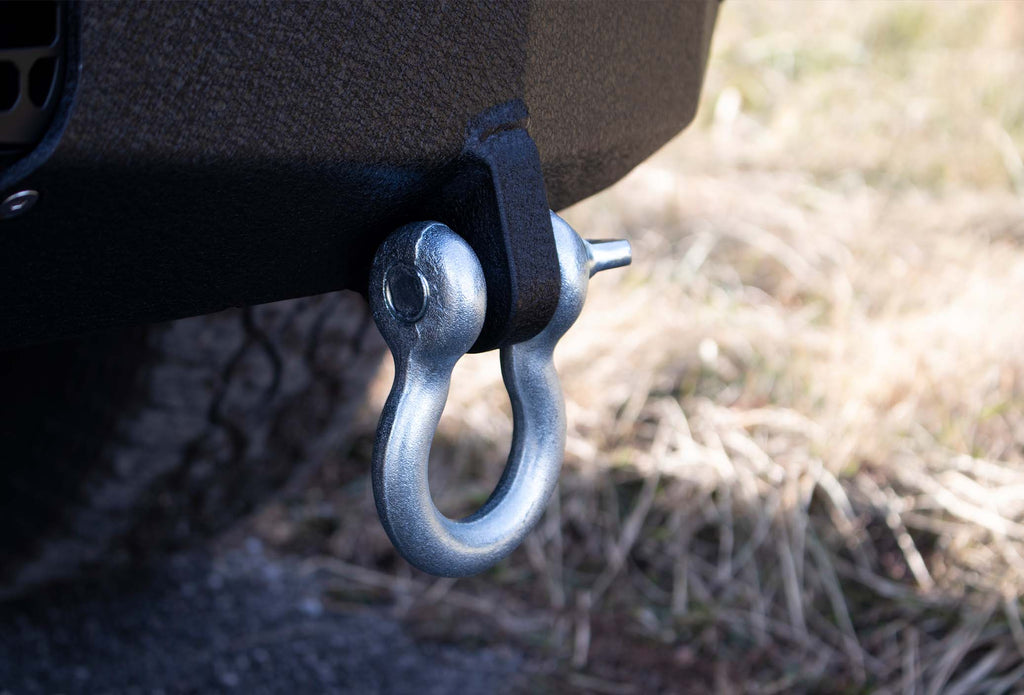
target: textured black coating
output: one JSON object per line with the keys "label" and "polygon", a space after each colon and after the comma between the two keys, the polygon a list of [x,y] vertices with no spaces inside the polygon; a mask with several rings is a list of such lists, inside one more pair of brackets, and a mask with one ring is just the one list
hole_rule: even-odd
{"label": "textured black coating", "polygon": [[690,122],[696,107],[717,2],[526,1],[393,3],[386,0],[348,0],[319,3],[96,2],[81,8],[81,74],[68,120],[69,88],[47,140],[48,159],[37,153],[0,171],[0,196],[28,187],[42,194],[32,213],[0,224],[0,347],[31,343],[111,326],[170,319],[344,288],[364,290],[370,260],[379,243],[400,224],[428,218],[453,163],[462,153],[468,120],[495,105],[521,98],[530,110],[530,133],[539,150],[549,206],[558,210],[614,182]]}

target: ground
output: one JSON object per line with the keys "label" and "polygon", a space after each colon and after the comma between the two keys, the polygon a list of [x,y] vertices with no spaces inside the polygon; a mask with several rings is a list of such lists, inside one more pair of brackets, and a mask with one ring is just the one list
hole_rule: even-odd
{"label": "ground", "polygon": [[292,560],[268,557],[257,540],[250,538],[245,547],[211,555],[185,554],[148,568],[51,589],[22,602],[0,607],[0,693],[106,693],[183,695],[189,693],[231,692],[273,695],[285,693],[444,694],[455,692],[520,692],[528,683],[521,655],[503,648],[466,649],[412,639],[404,627],[381,610],[325,611],[320,598],[323,588],[322,573]]}

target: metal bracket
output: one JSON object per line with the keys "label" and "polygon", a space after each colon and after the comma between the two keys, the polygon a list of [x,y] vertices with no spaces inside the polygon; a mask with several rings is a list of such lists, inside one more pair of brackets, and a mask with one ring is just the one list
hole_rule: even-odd
{"label": "metal bracket", "polygon": [[439,219],[466,239],[482,264],[487,290],[487,309],[483,327],[470,352],[481,352],[503,347],[535,337],[549,322],[557,306],[560,283],[558,263],[538,150],[527,131],[528,111],[522,100],[513,100],[488,109],[470,120],[462,153],[453,165],[453,173],[441,190]]}
{"label": "metal bracket", "polygon": [[395,359],[395,380],[378,426],[372,464],[374,497],[381,522],[398,551],[414,566],[437,575],[456,577],[480,573],[513,551],[539,520],[558,480],[564,450],[566,426],[562,393],[552,359],[555,345],[576,320],[584,303],[589,278],[598,271],[630,263],[630,248],[627,241],[585,242],[557,215],[550,213],[560,272],[560,289],[556,310],[544,329],[532,339],[501,348],[501,372],[512,403],[514,425],[511,449],[504,472],[492,495],[479,511],[460,521],[447,518],[434,505],[428,485],[428,455],[447,398],[451,373],[458,359],[472,347],[484,325],[490,287],[485,284],[486,271],[467,242],[439,222],[414,223],[398,230],[378,250],[371,272],[369,295],[375,320]]}

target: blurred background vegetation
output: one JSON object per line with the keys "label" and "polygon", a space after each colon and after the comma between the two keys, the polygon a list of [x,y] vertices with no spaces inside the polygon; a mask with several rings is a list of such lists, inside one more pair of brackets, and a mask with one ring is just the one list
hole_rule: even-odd
{"label": "blurred background vegetation", "polygon": [[[568,448],[561,486],[544,519],[523,547],[487,575],[467,580],[438,580],[412,570],[395,555],[376,519],[367,472],[373,428],[391,379],[385,368],[352,449],[326,462],[314,479],[255,519],[255,531],[278,552],[301,554],[333,579],[326,604],[341,609],[384,603],[422,634],[464,644],[503,645],[528,652],[539,692],[809,692],[978,693],[1019,692],[1024,672],[1024,638],[1019,599],[1024,582],[1024,63],[1024,2],[746,2],[723,3],[701,109],[694,125],[616,186],[564,213],[583,236],[631,238],[635,261],[629,270],[596,277],[583,316],[556,354],[567,398]],[[504,463],[513,424],[494,354],[461,362],[432,456],[431,482],[440,506],[449,514],[467,513],[487,497]]]}

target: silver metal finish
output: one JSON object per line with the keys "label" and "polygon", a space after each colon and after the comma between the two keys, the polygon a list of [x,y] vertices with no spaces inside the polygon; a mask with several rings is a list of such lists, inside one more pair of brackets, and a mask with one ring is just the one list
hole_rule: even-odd
{"label": "silver metal finish", "polygon": [[590,277],[601,271],[630,265],[631,260],[631,248],[629,242],[625,240],[590,240],[586,242],[591,257]]}
{"label": "silver metal finish", "polygon": [[11,219],[27,212],[34,206],[40,196],[36,190],[24,190],[15,193],[4,199],[0,204],[0,219]]}
{"label": "silver metal finish", "polygon": [[395,359],[395,381],[378,425],[372,465],[373,488],[379,516],[394,545],[410,563],[432,574],[454,577],[471,575],[485,570],[514,550],[539,520],[558,479],[565,445],[565,418],[562,394],[551,356],[557,342],[576,320],[584,304],[589,276],[601,270],[630,263],[629,242],[620,241],[587,243],[556,215],[551,213],[561,273],[561,292],[556,312],[547,327],[535,338],[501,350],[502,375],[512,403],[514,426],[511,449],[503,475],[488,501],[477,512],[461,520],[448,519],[434,505],[428,485],[428,453],[447,397],[453,365],[474,343],[485,321],[486,293],[482,268],[468,243],[444,225],[434,222],[416,223],[399,229],[379,249],[370,275],[370,299],[375,320]]}

